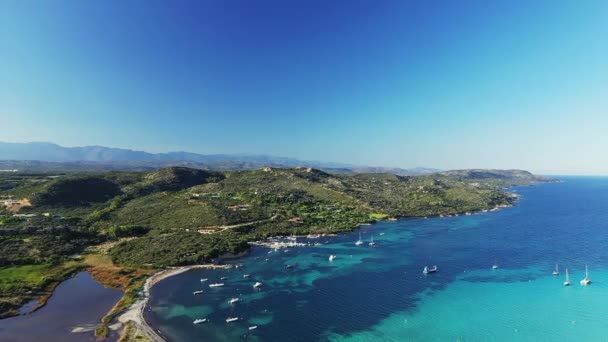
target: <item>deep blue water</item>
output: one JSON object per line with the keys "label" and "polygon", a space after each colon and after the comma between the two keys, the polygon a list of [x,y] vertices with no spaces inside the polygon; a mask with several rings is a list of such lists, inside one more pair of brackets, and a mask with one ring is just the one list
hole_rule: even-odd
{"label": "deep blue water", "polygon": [[[498,211],[460,217],[404,220],[361,227],[360,231],[366,241],[373,235],[378,247],[355,246],[359,231],[335,237],[320,238],[321,246],[295,248],[270,252],[265,248],[254,248],[249,256],[233,261],[244,265],[241,269],[191,271],[165,280],[154,287],[146,317],[170,341],[235,341],[243,339],[265,341],[366,341],[385,340],[394,341],[447,340],[480,341],[608,339],[608,219],[608,178],[588,177],[583,178],[565,177],[563,182],[513,189],[522,196],[516,206]],[[577,283],[583,276],[585,263],[589,265],[593,285],[583,288]],[[223,288],[211,289],[200,278],[216,283],[223,276],[228,277]],[[438,264],[439,272],[426,276],[421,272],[425,264]],[[572,284],[569,288],[562,286],[564,268],[569,268]],[[560,264],[563,273],[559,277],[550,276],[556,262]],[[192,325],[195,318],[208,318],[211,323]],[[251,287],[255,281],[264,282],[260,291]],[[226,317],[240,317],[238,322],[226,324]],[[241,300],[232,306],[227,303],[233,296]],[[192,292],[201,288],[205,293],[195,296]],[[330,254],[338,255],[332,263],[327,260]],[[490,269],[496,259],[500,269]],[[284,269],[286,264],[296,265],[292,270]],[[252,325],[259,326],[255,331],[247,330]],[[242,278],[246,272],[251,278]]]}

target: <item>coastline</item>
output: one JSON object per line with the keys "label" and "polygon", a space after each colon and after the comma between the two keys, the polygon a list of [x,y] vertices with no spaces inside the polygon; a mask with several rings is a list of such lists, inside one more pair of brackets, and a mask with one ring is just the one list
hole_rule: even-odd
{"label": "coastline", "polygon": [[[194,269],[230,269],[233,265],[203,264],[192,265],[167,268],[155,273],[146,279],[139,299],[117,318],[116,329],[122,328],[122,332],[119,341],[128,341],[128,336],[134,333],[129,330],[130,325],[135,327],[136,333],[140,333],[147,337],[152,341],[157,342],[167,342],[164,338],[146,322],[144,315],[144,311],[150,297],[150,291],[152,287],[161,281],[168,278],[188,271]],[[480,214],[497,211],[504,208],[513,207],[519,198],[518,194],[509,192],[513,200],[506,204],[501,204],[489,209],[458,213],[445,215],[439,215],[428,217],[408,217],[411,219],[424,219],[434,217],[439,218],[456,217],[462,215],[469,215]],[[348,233],[353,231],[363,225],[372,225],[379,222],[386,221],[396,221],[405,218],[397,216],[378,220],[372,223],[369,222],[356,224],[350,231],[342,233]],[[244,251],[231,257],[236,258],[245,256],[249,251]],[[337,236],[339,233],[326,233],[319,236]],[[258,242],[249,242],[250,245],[265,245]],[[297,237],[307,237],[305,234]]]}
{"label": "coastline", "polygon": [[130,322],[151,340],[157,342],[167,342],[164,338],[147,323],[144,317],[144,312],[150,296],[150,291],[153,286],[159,282],[170,277],[186,272],[193,269],[213,269],[220,268],[227,269],[232,267],[229,265],[204,264],[200,265],[195,265],[167,268],[156,273],[149,277],[144,284],[140,298],[123,313],[118,317],[118,321],[124,329],[120,340],[122,340],[129,323]]}

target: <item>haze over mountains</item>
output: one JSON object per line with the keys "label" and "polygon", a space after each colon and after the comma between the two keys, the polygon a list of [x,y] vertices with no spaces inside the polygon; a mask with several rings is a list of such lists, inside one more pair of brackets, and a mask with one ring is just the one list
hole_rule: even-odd
{"label": "haze over mountains", "polygon": [[274,167],[294,167],[301,166],[312,167],[335,173],[378,173],[387,172],[399,175],[415,175],[426,174],[439,171],[435,169],[421,167],[409,169],[386,167],[378,167],[362,166],[340,163],[312,161],[305,161],[291,158],[262,155],[234,154],[219,154],[207,155],[182,151],[163,153],[152,153],[127,149],[115,148],[100,146],[64,147],[53,143],[43,142],[15,143],[0,142],[0,169],[61,169],[65,168],[76,169],[111,170],[132,169],[151,169],[168,166],[186,166],[206,169],[221,170],[228,170],[251,169],[267,166]]}

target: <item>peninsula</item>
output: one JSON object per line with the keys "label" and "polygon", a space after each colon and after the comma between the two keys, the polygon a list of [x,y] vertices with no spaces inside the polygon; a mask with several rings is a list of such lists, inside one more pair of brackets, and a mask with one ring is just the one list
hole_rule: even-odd
{"label": "peninsula", "polygon": [[521,170],[459,170],[416,176],[400,176],[386,173],[364,174],[333,174],[307,167],[285,168],[266,167],[254,170],[212,171],[182,167],[170,167],[151,171],[58,172],[7,172],[0,175],[0,318],[15,315],[24,303],[36,298],[42,306],[57,284],[81,269],[86,269],[101,283],[124,291],[124,296],[102,320],[96,332],[99,337],[105,336],[109,325],[128,307],[135,303],[141,290],[149,276],[168,267],[208,263],[225,254],[236,254],[247,250],[252,242],[281,235],[331,234],[353,230],[361,224],[387,219],[458,215],[490,210],[512,204],[518,197],[504,190],[507,186],[528,185],[549,180]]}

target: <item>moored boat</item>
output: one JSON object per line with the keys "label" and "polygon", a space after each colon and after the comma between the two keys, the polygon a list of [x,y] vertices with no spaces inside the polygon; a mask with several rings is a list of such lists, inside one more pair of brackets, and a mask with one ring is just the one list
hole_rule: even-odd
{"label": "moored boat", "polygon": [[193,324],[207,323],[205,322],[209,321],[205,318],[201,319],[195,319],[193,322]]}
{"label": "moored boat", "polygon": [[436,273],[438,269],[437,265],[432,265],[434,266],[425,266],[423,270],[423,274]]}
{"label": "moored boat", "polygon": [[261,282],[256,282],[253,286],[253,288],[258,288],[263,285],[262,284]]}
{"label": "moored boat", "polygon": [[362,237],[361,239],[361,234],[359,231],[359,238],[355,243],[356,246],[359,246],[363,244]]}
{"label": "moored boat", "polygon": [[586,286],[590,284],[591,284],[591,280],[590,280],[588,271],[588,267],[586,264],[585,269],[585,278],[583,278],[580,282],[580,283],[582,286]]}
{"label": "moored boat", "polygon": [[235,298],[231,298],[228,303],[231,304],[233,304],[239,301],[240,299],[237,297],[233,297]]}
{"label": "moored boat", "polygon": [[225,320],[227,324],[228,323],[229,323],[237,321],[240,318],[236,317],[230,317]]}
{"label": "moored boat", "polygon": [[224,283],[212,283],[214,284],[210,284],[209,287],[212,288],[220,287],[224,286]]}
{"label": "moored boat", "polygon": [[202,294],[203,292],[203,290],[197,290],[192,293],[195,295]]}

